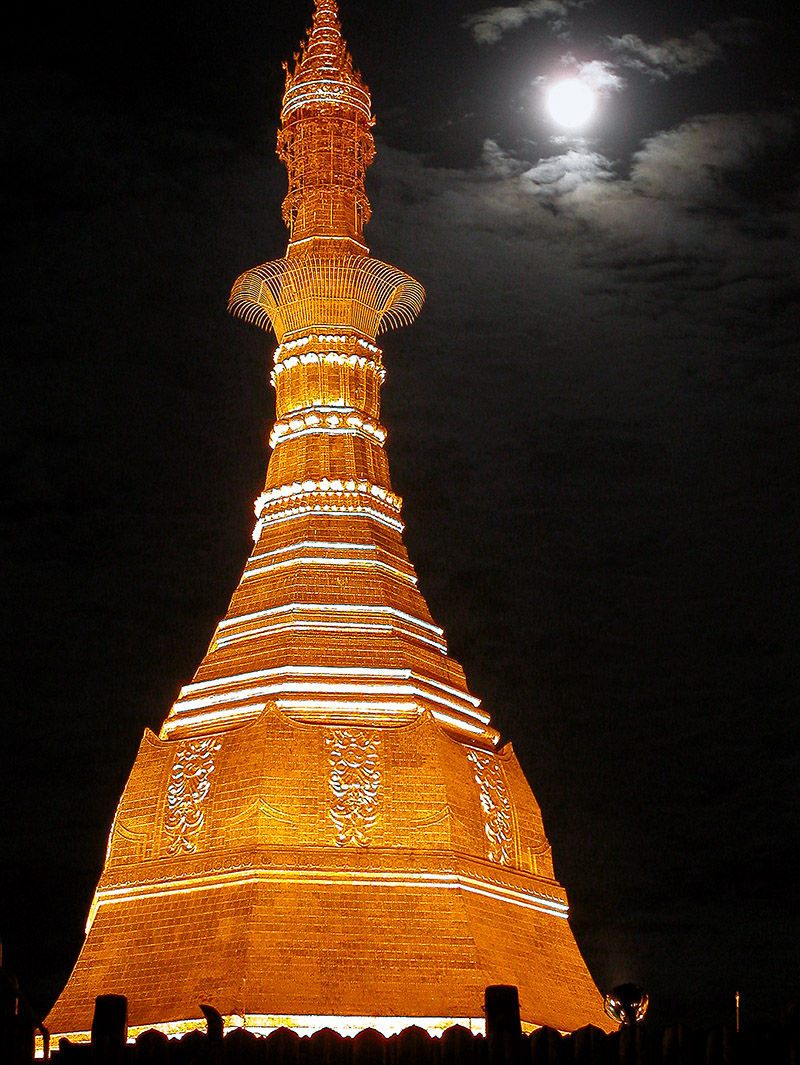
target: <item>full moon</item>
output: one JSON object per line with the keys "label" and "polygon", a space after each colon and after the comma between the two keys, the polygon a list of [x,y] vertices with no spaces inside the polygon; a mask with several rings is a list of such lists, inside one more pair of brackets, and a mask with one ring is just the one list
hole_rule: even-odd
{"label": "full moon", "polygon": [[558,82],[550,88],[547,94],[547,105],[552,118],[560,125],[574,130],[586,124],[593,114],[595,106],[595,95],[590,87],[578,79],[574,78]]}

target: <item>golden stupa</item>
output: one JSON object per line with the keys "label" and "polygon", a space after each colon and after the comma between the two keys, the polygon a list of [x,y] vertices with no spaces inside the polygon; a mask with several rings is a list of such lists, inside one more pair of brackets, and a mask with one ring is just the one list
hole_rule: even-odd
{"label": "golden stupa", "polygon": [[566,893],[556,880],[539,808],[509,743],[504,748],[429,613],[402,540],[401,502],[391,488],[379,408],[384,371],[376,337],[384,329],[412,321],[422,306],[424,290],[411,276],[370,256],[361,235],[370,213],[363,176],[374,155],[370,97],[342,41],[335,0],[317,0],[312,28],[287,77],[277,147],[290,181],[282,211],[291,235],[285,257],[248,271],[233,286],[230,310],[277,334],[273,373],[278,405],[265,490],[256,502],[255,545],[238,587],[194,678],[182,688],[158,736],[147,730],[111,827],[105,866],[88,916],[86,941],[66,987],[45,1022],[53,1037],[88,1040],[96,995],[126,994],[131,1037],[151,1026],[174,1035],[205,1025],[199,1004],[210,1003],[234,1026],[263,1031],[285,1024],[307,1033],[328,1026],[348,1034],[370,1026],[391,1033],[416,1022],[434,1032],[457,1022],[482,1031],[484,989],[494,983],[518,985],[523,1023],[572,1030],[590,1023],[609,1029],[602,1002],[570,930]]}

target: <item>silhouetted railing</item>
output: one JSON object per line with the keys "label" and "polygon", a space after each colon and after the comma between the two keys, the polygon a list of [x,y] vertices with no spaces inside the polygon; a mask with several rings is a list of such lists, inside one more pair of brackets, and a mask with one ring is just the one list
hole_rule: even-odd
{"label": "silhouetted railing", "polygon": [[115,995],[98,998],[91,1044],[74,1045],[62,1039],[51,1058],[57,1065],[800,1065],[800,1034],[795,1013],[788,1013],[783,1024],[737,1032],[721,1026],[705,1032],[678,1025],[662,1029],[637,1026],[607,1034],[591,1026],[566,1035],[544,1027],[526,1036],[521,1030],[516,988],[486,988],[486,1037],[456,1026],[445,1031],[440,1038],[414,1026],[388,1038],[371,1029],[349,1038],[326,1029],[304,1038],[284,1027],[262,1037],[240,1028],[223,1035],[220,1014],[206,1006],[207,1030],[191,1032],[178,1041],[152,1029],[143,1033],[132,1044],[126,1044],[125,1000]]}

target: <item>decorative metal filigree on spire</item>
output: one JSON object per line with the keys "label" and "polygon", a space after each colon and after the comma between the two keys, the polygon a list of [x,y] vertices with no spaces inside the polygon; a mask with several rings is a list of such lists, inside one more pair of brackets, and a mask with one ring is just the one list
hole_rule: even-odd
{"label": "decorative metal filigree on spire", "polygon": [[[295,56],[296,60],[300,59],[293,76],[297,77],[299,65],[307,69],[333,71],[353,77],[352,60],[342,39],[337,7],[335,0],[317,0],[307,40],[301,43],[301,51]],[[290,79],[288,72],[288,65],[285,65],[287,72],[287,84]]]}
{"label": "decorative metal filigree on spire", "polygon": [[[316,0],[312,24],[290,70],[288,64],[276,150],[288,172],[288,191],[283,203],[283,216],[290,233],[286,256],[245,272],[234,285],[229,306],[231,312],[266,329],[272,326],[280,343],[306,341],[310,335],[344,334],[351,349],[357,340],[373,342],[380,331],[411,322],[422,307],[425,292],[419,282],[398,269],[369,256],[362,234],[371,212],[364,186],[365,173],[375,154],[370,94],[353,64],[342,37],[335,0]],[[276,351],[276,366],[283,355]]]}
{"label": "decorative metal filigree on spire", "polygon": [[364,190],[364,173],[374,156],[370,94],[356,71],[341,35],[336,5],[332,0],[318,0],[307,39],[296,56],[293,72],[286,65],[286,87],[282,108],[277,150],[288,171],[289,189],[283,204],[283,217],[290,231],[290,256],[294,244],[316,237],[339,237],[356,241],[367,252],[361,241],[362,230],[370,215],[369,203]]}

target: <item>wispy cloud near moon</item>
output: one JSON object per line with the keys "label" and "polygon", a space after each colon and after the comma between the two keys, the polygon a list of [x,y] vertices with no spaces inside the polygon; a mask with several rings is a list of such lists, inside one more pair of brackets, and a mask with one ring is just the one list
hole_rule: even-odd
{"label": "wispy cloud near moon", "polygon": [[645,74],[653,80],[667,80],[678,75],[692,74],[723,58],[725,45],[747,43],[750,38],[748,29],[751,21],[743,19],[733,19],[728,21],[714,24],[706,30],[699,30],[685,38],[671,37],[657,43],[648,43],[636,34],[630,33],[608,39],[608,43],[622,63]]}
{"label": "wispy cloud near moon", "polygon": [[512,6],[497,6],[480,11],[466,19],[461,25],[470,30],[475,40],[481,44],[495,44],[506,34],[519,28],[531,20],[545,20],[557,29],[562,26],[569,13],[569,9],[584,6],[585,0],[527,0],[527,2]]}

